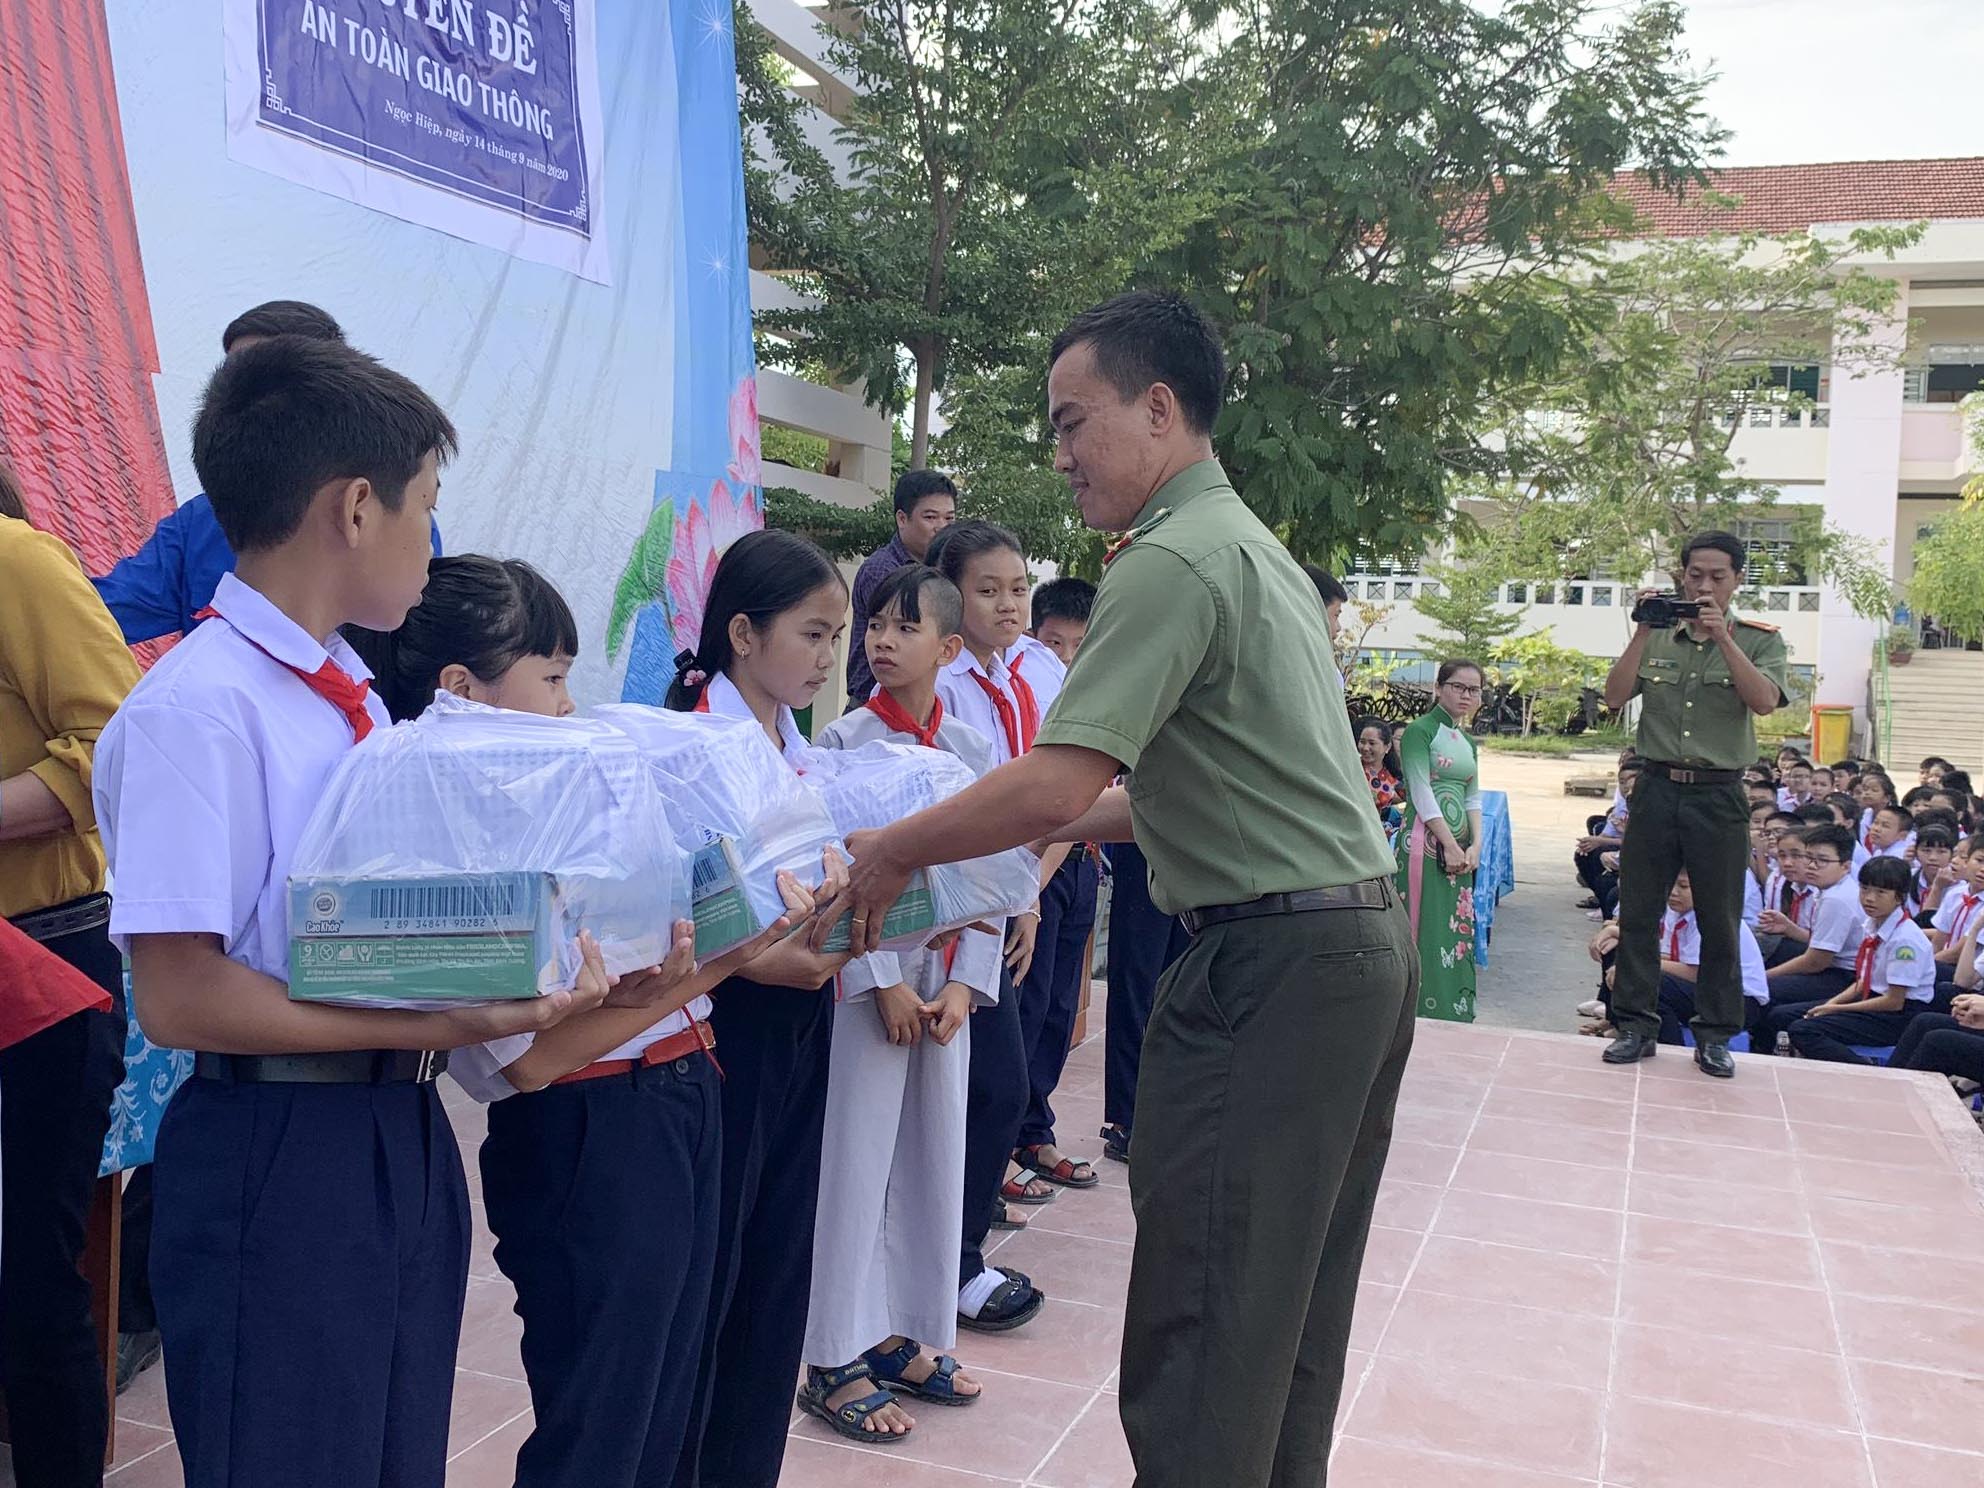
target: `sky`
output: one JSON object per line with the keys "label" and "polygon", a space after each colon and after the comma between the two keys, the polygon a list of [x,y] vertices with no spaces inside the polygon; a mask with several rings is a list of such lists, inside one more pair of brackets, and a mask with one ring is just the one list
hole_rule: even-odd
{"label": "sky", "polygon": [[1984,53],[1984,0],[1688,0],[1688,45],[1693,61],[1720,74],[1707,96],[1711,113],[1731,132],[1722,164],[1740,165],[1984,155],[1984,110],[1977,107],[1977,66]]}

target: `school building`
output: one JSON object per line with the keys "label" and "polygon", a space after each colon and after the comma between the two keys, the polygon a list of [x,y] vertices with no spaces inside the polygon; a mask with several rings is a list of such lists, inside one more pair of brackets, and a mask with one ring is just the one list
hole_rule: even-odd
{"label": "school building", "polygon": [[[1943,752],[1971,764],[1984,763],[1984,725],[1971,701],[1984,685],[1984,653],[1919,649],[1906,667],[1888,667],[1878,625],[1855,616],[1842,597],[1797,561],[1792,507],[1819,505],[1832,525],[1876,541],[1892,567],[1899,607],[1894,625],[1922,645],[1921,620],[1903,604],[1914,550],[1979,469],[1975,417],[1959,401],[1984,384],[1984,158],[1744,167],[1716,173],[1715,190],[1741,200],[1739,209],[1715,213],[1656,194],[1631,177],[1618,184],[1663,236],[1754,230],[1777,233],[1927,221],[1922,241],[1892,260],[1870,257],[1863,266],[1896,281],[1899,291],[1889,332],[1908,351],[1889,371],[1839,373],[1829,364],[1781,369],[1783,383],[1811,401],[1798,408],[1759,403],[1742,410],[1731,454],[1748,473],[1775,488],[1781,508],[1745,525],[1756,583],[1738,604],[1783,629],[1794,669],[1819,703],[1851,706],[1859,745],[1896,759]],[[1550,628],[1556,641],[1601,657],[1617,657],[1631,631],[1627,616],[1637,587],[1667,583],[1665,575],[1596,575],[1556,584],[1505,583],[1498,609],[1522,615],[1522,631]],[[1434,581],[1424,571],[1443,554],[1433,549],[1422,558],[1374,563],[1342,576],[1353,598],[1390,607],[1365,640],[1367,648],[1431,666],[1424,640],[1431,629],[1415,602]]]}

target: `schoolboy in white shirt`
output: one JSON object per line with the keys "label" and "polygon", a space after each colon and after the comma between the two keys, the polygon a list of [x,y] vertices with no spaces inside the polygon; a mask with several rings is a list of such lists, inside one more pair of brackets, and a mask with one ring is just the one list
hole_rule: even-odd
{"label": "schoolboy in white shirt", "polygon": [[1856,951],[1854,982],[1836,996],[1804,1010],[1804,1015],[1787,1025],[1792,1049],[1803,1057],[1834,1062],[1869,1064],[1859,1048],[1892,1046],[1914,1016],[1931,1008],[1935,994],[1935,964],[1927,936],[1906,914],[1908,865],[1891,857],[1877,857],[1860,870],[1859,895],[1865,915],[1864,934]]}
{"label": "schoolboy in white shirt", "polygon": [[94,795],[118,892],[110,929],[130,955],[135,1006],[159,1044],[196,1051],[194,1073],[165,1110],[154,1159],[153,1279],[176,1440],[188,1488],[294,1483],[441,1485],[470,1239],[460,1152],[433,1084],[449,1048],[548,1026],[608,991],[588,940],[586,990],[497,1007],[434,1012],[336,1008],[287,1000],[287,872],[298,839],[343,752],[389,720],[337,626],[396,627],[425,585],[438,465],[456,447],[444,413],[411,382],[344,344],[281,337],[235,352],[209,383],[194,429],[194,464],[239,564],[214,595],[211,618],[154,667],[107,726],[97,747]]}
{"label": "schoolboy in white shirt", "polygon": [[[1700,935],[1689,874],[1683,869],[1669,893],[1668,906],[1659,931],[1661,974],[1659,997],[1661,1019],[1660,1042],[1677,1045],[1683,1043],[1682,1029],[1690,1024],[1695,1014],[1694,988],[1700,962]],[[1747,923],[1739,928],[1739,972],[1746,1001],[1752,1006],[1768,1006],[1769,992],[1763,956]]]}
{"label": "schoolboy in white shirt", "polygon": [[[1815,891],[1810,932],[1805,948],[1768,970],[1770,994],[1769,1018],[1760,1022],[1751,1016],[1752,1053],[1774,1054],[1776,1032],[1790,1021],[1778,1015],[1787,1007],[1822,1001],[1837,994],[1852,982],[1863,914],[1856,884],[1848,875],[1853,846],[1851,833],[1840,825],[1809,828],[1802,836],[1805,858],[1803,868]],[[1760,922],[1768,928],[1780,928],[1767,916]]]}

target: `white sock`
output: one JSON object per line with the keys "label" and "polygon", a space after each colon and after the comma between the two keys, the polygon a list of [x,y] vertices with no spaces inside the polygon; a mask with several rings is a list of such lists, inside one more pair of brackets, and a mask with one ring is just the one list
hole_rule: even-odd
{"label": "white sock", "polygon": [[964,1316],[975,1318],[994,1292],[1009,1278],[997,1268],[988,1267],[959,1290],[958,1310]]}

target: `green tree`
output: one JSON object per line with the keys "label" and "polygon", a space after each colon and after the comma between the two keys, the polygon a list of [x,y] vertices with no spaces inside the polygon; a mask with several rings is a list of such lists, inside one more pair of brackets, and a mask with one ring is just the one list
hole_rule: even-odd
{"label": "green tree", "polygon": [[1427,637],[1427,646],[1443,655],[1485,660],[1501,640],[1515,632],[1522,623],[1522,613],[1497,611],[1502,579],[1492,567],[1474,561],[1433,565],[1425,575],[1439,584],[1438,593],[1423,588],[1415,601],[1418,612],[1440,628]]}
{"label": "green tree", "polygon": [[747,129],[746,190],[753,240],[814,306],[758,315],[761,358],[773,365],[827,370],[840,382],[861,381],[870,400],[893,413],[910,410],[910,461],[928,462],[935,397],[960,375],[1012,366],[1035,353],[1034,340],[1098,295],[1121,285],[1140,255],[1182,231],[1201,195],[1179,168],[1187,134],[1164,121],[1191,55],[1189,41],[1152,0],[886,0],[863,8],[858,25],[830,31],[825,53],[858,93],[836,136],[852,160],[851,180],[838,181],[829,158],[808,141],[769,39],[755,24],[739,26],[740,98]]}
{"label": "green tree", "polygon": [[1504,387],[1558,374],[1579,346],[1578,306],[1558,291],[1631,216],[1602,193],[1617,170],[1639,168],[1664,187],[1693,180],[1719,137],[1702,112],[1703,83],[1682,54],[1683,7],[1675,0],[1646,0],[1623,8],[1593,0],[1258,0],[1241,7],[1196,0],[1186,10],[1213,41],[1193,85],[1236,120],[1200,152],[1216,200],[1176,248],[1153,255],[1140,277],[1187,288],[1224,328],[1233,365],[1231,396],[1217,427],[1217,448],[1247,501],[1303,556],[1338,563],[1358,546],[1406,553],[1451,524],[1450,476],[1497,467],[1481,416]]}
{"label": "green tree", "polygon": [[[1498,471],[1465,484],[1464,491],[1492,503],[1482,523],[1493,567],[1502,577],[1542,580],[1608,575],[1630,582],[1675,563],[1680,537],[1707,528],[1736,528],[1774,506],[1776,490],[1751,476],[1731,458],[1733,443],[1758,406],[1804,418],[1816,405],[1798,384],[1827,362],[1837,380],[1893,364],[1903,348],[1883,331],[1897,286],[1854,260],[1890,255],[1918,238],[1922,229],[1881,227],[1841,235],[1730,233],[1646,240],[1596,266],[1586,279],[1560,289],[1566,315],[1576,313],[1583,350],[1546,376],[1512,383],[1501,391],[1492,423],[1503,454]],[[1802,564],[1833,580],[1876,617],[1889,609],[1863,545],[1825,526],[1816,511],[1804,526]]]}
{"label": "green tree", "polygon": [[1550,733],[1562,732],[1576,714],[1586,690],[1602,683],[1601,661],[1585,653],[1556,643],[1548,627],[1525,635],[1508,637],[1496,643],[1493,654],[1497,676],[1520,698],[1523,738],[1539,728]]}
{"label": "green tree", "polygon": [[[1967,642],[1984,641],[1984,478],[1974,477],[1966,486],[1957,508],[1937,522],[1932,533],[1916,544],[1909,598],[1918,613],[1931,616],[1954,635]],[[1972,394],[1964,403],[1974,449],[1984,455],[1984,394]]]}

